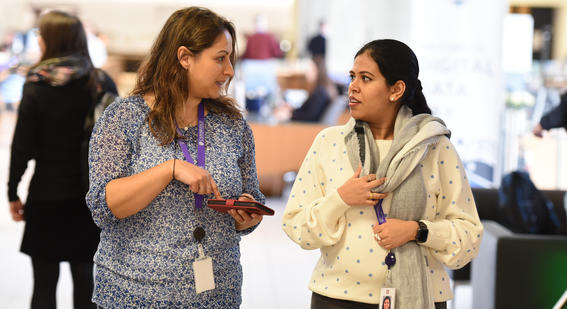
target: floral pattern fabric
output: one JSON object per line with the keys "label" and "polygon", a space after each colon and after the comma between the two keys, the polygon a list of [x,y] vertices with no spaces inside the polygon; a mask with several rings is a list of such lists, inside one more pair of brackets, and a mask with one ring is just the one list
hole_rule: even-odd
{"label": "floral pattern fabric", "polygon": [[[135,96],[118,100],[107,108],[95,126],[90,144],[89,162],[90,176],[90,189],[87,195],[87,202],[96,223],[102,229],[99,247],[94,259],[96,266],[95,287],[93,301],[105,308],[239,308],[241,301],[242,272],[239,245],[240,237],[254,230],[235,231],[234,219],[230,215],[218,212],[208,207],[198,210],[194,207],[194,196],[186,184],[174,180],[146,207],[138,213],[123,219],[116,218],[110,211],[106,203],[105,187],[111,180],[139,173],[173,158],[184,160],[183,154],[176,142],[161,147],[150,131],[146,120],[150,109],[141,97]],[[208,113],[205,117],[206,170],[212,175],[223,198],[236,198],[242,193],[250,193],[260,202],[264,203],[265,198],[259,190],[254,156],[255,150],[251,129],[243,119],[232,119],[222,114]],[[198,254],[197,243],[192,232],[200,225],[206,233],[203,243],[205,254],[212,257],[216,288],[196,295],[192,265]],[[195,160],[197,153],[197,125],[183,132],[191,155]],[[213,196],[205,196],[205,201]]]}

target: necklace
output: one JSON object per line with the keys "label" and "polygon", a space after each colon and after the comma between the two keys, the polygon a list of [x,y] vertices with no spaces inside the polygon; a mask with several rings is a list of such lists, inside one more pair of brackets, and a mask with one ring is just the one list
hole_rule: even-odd
{"label": "necklace", "polygon": [[189,127],[193,126],[197,124],[198,120],[194,120],[196,121],[192,121],[188,123],[187,124],[187,125],[182,128],[186,131],[190,128]]}

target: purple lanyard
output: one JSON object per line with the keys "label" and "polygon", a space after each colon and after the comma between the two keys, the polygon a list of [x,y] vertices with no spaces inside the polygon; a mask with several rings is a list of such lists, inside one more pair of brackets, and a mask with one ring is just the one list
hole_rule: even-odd
{"label": "purple lanyard", "polygon": [[[386,217],[383,211],[382,205],[383,199],[379,199],[377,203],[374,206],[375,211],[378,219],[378,222],[380,225],[385,223],[386,221]],[[388,269],[389,271],[391,267],[395,265],[396,261],[396,259],[395,255],[392,251],[388,251],[388,253],[385,258],[385,264],[387,265]]]}
{"label": "purple lanyard", "polygon": [[376,213],[379,224],[382,224],[386,222],[386,217],[383,211],[382,206],[383,199],[379,199],[377,203],[374,205],[374,209]]}
{"label": "purple lanyard", "polygon": [[[197,158],[197,166],[204,169],[205,167],[205,127],[204,108],[204,104],[201,102],[198,107],[198,135]],[[188,149],[187,144],[184,139],[180,138],[177,141],[184,155],[186,161],[192,164],[195,164],[190,154]],[[200,209],[204,207],[203,200],[204,202],[204,196],[196,193],[194,194],[195,202],[195,208]],[[180,128],[176,125],[176,129],[179,135],[184,135]]]}

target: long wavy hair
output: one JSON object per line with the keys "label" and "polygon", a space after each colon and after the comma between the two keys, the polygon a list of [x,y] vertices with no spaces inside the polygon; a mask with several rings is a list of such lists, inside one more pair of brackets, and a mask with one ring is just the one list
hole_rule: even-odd
{"label": "long wavy hair", "polygon": [[419,66],[417,58],[413,51],[405,44],[399,41],[391,39],[373,40],[366,44],[356,53],[355,58],[367,51],[378,66],[380,72],[385,78],[388,85],[393,86],[398,80],[402,80],[405,84],[406,88],[401,100],[401,104],[409,107],[412,111],[413,115],[424,113],[431,114],[431,110],[427,104],[426,100],[422,91],[421,83],[418,78],[419,72]]}
{"label": "long wavy hair", "polygon": [[[218,36],[226,30],[231,34],[233,52],[229,57],[233,66],[236,59],[236,40],[235,27],[231,22],[208,9],[199,7],[189,7],[175,12],[169,17],[155,41],[148,56],[143,63],[138,71],[137,80],[131,95],[154,94],[155,101],[148,116],[150,131],[162,146],[171,143],[176,137],[175,112],[188,98],[190,89],[188,89],[189,81],[186,71],[179,63],[177,56],[177,51],[180,46],[185,46],[195,55],[212,46]],[[235,100],[222,94],[218,99],[203,99],[209,112],[218,113],[224,113],[231,117],[237,118],[242,116]],[[232,78],[224,85],[226,90]]]}

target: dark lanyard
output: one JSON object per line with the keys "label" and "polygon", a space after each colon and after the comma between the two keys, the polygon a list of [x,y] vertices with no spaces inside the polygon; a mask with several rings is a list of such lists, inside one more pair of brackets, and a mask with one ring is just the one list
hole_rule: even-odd
{"label": "dark lanyard", "polygon": [[[197,166],[204,169],[205,167],[205,127],[204,108],[204,104],[201,102],[198,107],[198,135],[197,158]],[[192,164],[195,164],[190,154],[188,149],[187,144],[184,139],[180,138],[177,141],[184,155],[186,161]],[[194,194],[195,202],[195,208],[200,209],[204,207],[203,200],[204,202],[204,196],[196,193]],[[183,134],[180,128],[176,126],[176,129],[179,135],[184,135]]]}

